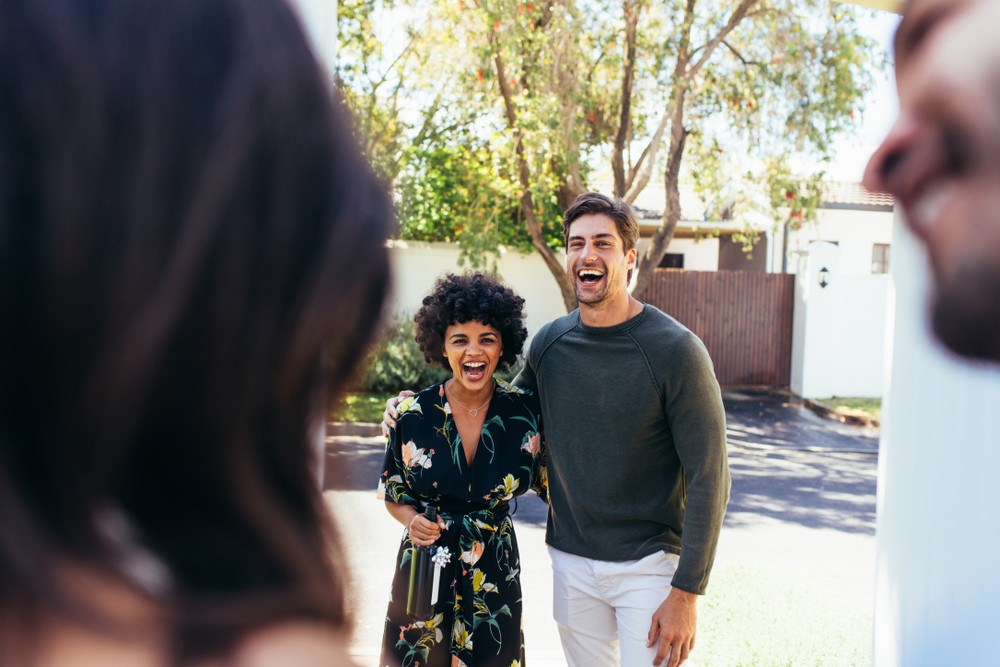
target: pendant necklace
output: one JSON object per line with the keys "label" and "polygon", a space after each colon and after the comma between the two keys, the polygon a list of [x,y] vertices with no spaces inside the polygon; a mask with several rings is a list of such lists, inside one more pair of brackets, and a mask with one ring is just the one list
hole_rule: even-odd
{"label": "pendant necklace", "polygon": [[455,398],[453,394],[448,390],[447,385],[445,385],[445,391],[453,401],[461,407],[469,412],[470,416],[475,417],[478,415],[478,411],[482,409],[487,406],[490,402],[492,398],[492,391],[487,401],[482,405],[477,408],[471,409],[465,406],[459,402]]}

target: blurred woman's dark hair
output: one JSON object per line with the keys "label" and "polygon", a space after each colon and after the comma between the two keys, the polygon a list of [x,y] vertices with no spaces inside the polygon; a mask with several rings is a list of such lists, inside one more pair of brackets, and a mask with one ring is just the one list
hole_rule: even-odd
{"label": "blurred woman's dark hair", "polygon": [[310,50],[296,15],[283,0],[6,0],[0,3],[0,618],[71,610],[86,617],[87,601],[73,598],[54,573],[64,564],[96,571],[160,604],[174,631],[175,659],[181,662],[226,652],[251,629],[287,619],[312,619],[335,625],[344,622],[343,573],[311,465],[315,463],[314,440],[330,401],[360,358],[379,317],[388,283],[387,238],[393,218],[391,200],[357,150],[345,112],[332,100],[330,82]]}

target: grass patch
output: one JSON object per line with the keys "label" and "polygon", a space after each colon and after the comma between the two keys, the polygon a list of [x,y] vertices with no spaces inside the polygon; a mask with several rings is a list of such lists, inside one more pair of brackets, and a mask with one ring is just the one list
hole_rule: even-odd
{"label": "grass patch", "polygon": [[832,590],[819,587],[800,574],[789,573],[787,568],[764,565],[738,565],[714,569],[708,593],[698,604],[698,634],[693,657],[699,667],[867,667],[871,664],[872,620],[869,609],[845,599]]}
{"label": "grass patch", "polygon": [[382,421],[382,416],[386,406],[386,401],[397,393],[349,393],[344,395],[332,412],[331,421],[378,423]]}
{"label": "grass patch", "polygon": [[855,415],[867,417],[881,421],[881,398],[843,397],[836,397],[817,399],[822,403],[833,408]]}

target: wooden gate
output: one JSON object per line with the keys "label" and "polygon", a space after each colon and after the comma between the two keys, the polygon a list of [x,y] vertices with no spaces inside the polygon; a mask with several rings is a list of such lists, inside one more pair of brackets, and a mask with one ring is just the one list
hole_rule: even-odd
{"label": "wooden gate", "polygon": [[653,305],[672,316],[700,337],[712,358],[719,384],[727,386],[789,386],[790,377],[794,292],[794,275],[736,271],[705,272],[658,269],[641,300]]}

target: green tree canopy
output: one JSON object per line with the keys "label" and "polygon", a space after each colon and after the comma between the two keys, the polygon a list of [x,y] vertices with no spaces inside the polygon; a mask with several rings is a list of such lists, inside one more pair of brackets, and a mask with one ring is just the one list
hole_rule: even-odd
{"label": "green tree canopy", "polygon": [[[640,294],[668,246],[680,217],[679,189],[682,173],[688,174],[702,197],[714,210],[753,205],[753,197],[733,197],[733,166],[750,168],[735,180],[755,183],[772,211],[787,210],[797,224],[812,217],[820,199],[817,174],[794,179],[787,165],[798,154],[817,162],[829,157],[834,138],[855,128],[865,92],[879,66],[874,42],[859,32],[856,8],[826,1],[716,0],[555,0],[537,3],[514,0],[398,0],[394,6],[370,0],[340,0],[341,51],[336,83],[356,116],[358,134],[377,170],[395,186],[401,214],[400,234],[405,238],[458,241],[471,265],[480,266],[500,245],[539,252],[559,285],[568,310],[576,305],[570,280],[555,251],[562,245],[560,212],[587,187],[593,168],[606,160],[614,179],[614,194],[632,202],[654,177],[664,179],[664,214],[640,267],[636,289]],[[386,23],[393,26],[393,44],[383,44]]]}

